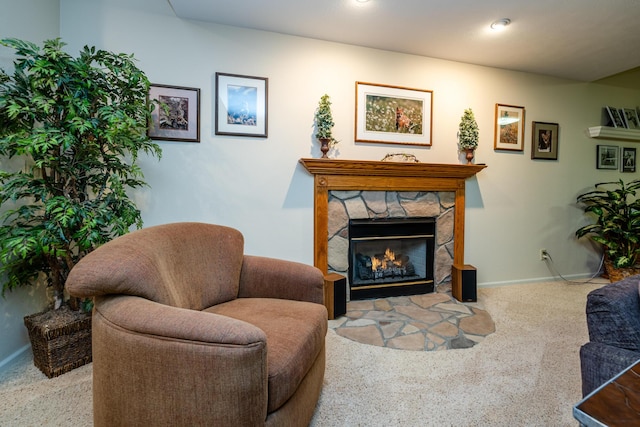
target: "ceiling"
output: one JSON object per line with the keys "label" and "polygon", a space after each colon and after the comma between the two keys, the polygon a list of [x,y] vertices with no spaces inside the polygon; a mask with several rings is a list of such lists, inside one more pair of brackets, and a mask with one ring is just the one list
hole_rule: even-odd
{"label": "ceiling", "polygon": [[[593,81],[631,70],[633,83],[640,81],[640,0],[371,0],[363,4],[352,0],[168,0],[178,17],[261,30],[468,63],[541,74],[583,81]],[[501,18],[511,18],[511,24],[502,32],[489,31],[490,23]]]}

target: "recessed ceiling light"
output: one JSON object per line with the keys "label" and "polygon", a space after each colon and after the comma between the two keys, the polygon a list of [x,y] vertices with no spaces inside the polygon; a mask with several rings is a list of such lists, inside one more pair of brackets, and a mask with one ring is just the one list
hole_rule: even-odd
{"label": "recessed ceiling light", "polygon": [[506,27],[512,22],[509,18],[503,18],[493,22],[491,25],[491,29],[499,31],[499,30],[503,30]]}
{"label": "recessed ceiling light", "polygon": [[360,3],[365,3],[369,1],[370,0],[355,0]]}

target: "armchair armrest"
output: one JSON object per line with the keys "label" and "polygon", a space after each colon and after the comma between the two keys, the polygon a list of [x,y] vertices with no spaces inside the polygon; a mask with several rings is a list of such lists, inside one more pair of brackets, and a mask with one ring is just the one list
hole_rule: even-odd
{"label": "armchair armrest", "polygon": [[241,272],[238,297],[265,298],[275,298],[305,301],[323,304],[324,288],[324,276],[318,268],[308,265],[291,261],[264,257],[245,255]]}
{"label": "armchair armrest", "polygon": [[211,313],[166,306],[140,297],[115,295],[96,298],[93,317],[94,391],[94,417],[96,425],[139,424],[152,419],[155,425],[257,425],[265,422],[267,409],[267,395],[266,336],[259,328],[242,321]]}

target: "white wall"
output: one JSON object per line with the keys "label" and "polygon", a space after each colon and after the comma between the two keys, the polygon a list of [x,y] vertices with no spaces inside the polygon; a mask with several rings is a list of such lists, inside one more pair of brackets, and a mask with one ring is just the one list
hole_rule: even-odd
{"label": "white wall", "polygon": [[[136,193],[146,226],[175,221],[195,220],[230,225],[245,233],[246,253],[279,257],[309,263],[313,263],[313,178],[297,163],[301,157],[320,157],[319,146],[312,135],[313,115],[321,94],[328,93],[332,100],[338,151],[329,155],[343,159],[380,160],[387,152],[410,152],[426,163],[463,163],[457,154],[456,131],[464,108],[472,107],[480,126],[480,144],[475,161],[489,166],[467,184],[466,262],[477,267],[480,286],[543,280],[552,275],[538,257],[539,248],[548,248],[562,275],[582,278],[597,268],[597,255],[589,245],[576,242],[572,234],[585,220],[573,203],[577,194],[596,182],[618,178],[622,173],[595,170],[595,146],[599,143],[584,136],[587,127],[599,124],[602,105],[633,107],[640,104],[640,92],[616,87],[577,82],[276,34],[177,19],[166,1],[146,0],[61,0],[60,33],[73,53],[86,44],[119,52],[134,53],[152,82],[201,88],[201,143],[162,142],[163,160],[143,159],[142,166],[151,188]],[[428,89],[434,91],[432,148],[354,143],[355,81]],[[214,136],[213,105],[215,72],[242,74],[269,78],[269,138]],[[526,107],[525,151],[519,154],[493,151],[494,104],[498,103],[518,105]],[[531,120],[560,123],[559,161],[530,160]],[[638,174],[623,174],[625,179],[635,178]]]}
{"label": "white wall", "polygon": [[[0,0],[0,38],[13,37],[37,42],[59,36],[59,0]],[[0,298],[0,367],[9,360],[19,351],[29,345],[27,331],[23,323],[23,316],[42,310],[46,305],[45,293],[42,289],[24,288],[6,294],[4,298]],[[9,48],[0,47],[0,67],[8,72],[12,71],[13,53]]]}

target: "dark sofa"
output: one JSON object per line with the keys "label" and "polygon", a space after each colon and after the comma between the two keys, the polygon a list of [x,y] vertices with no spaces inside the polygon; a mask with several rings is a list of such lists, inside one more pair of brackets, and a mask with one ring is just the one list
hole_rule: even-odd
{"label": "dark sofa", "polygon": [[581,347],[580,354],[583,397],[588,394],[635,362],[640,359],[640,299],[639,292],[640,276],[632,276],[621,281],[604,286],[589,293],[586,306],[586,315],[590,341]]}

